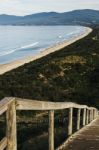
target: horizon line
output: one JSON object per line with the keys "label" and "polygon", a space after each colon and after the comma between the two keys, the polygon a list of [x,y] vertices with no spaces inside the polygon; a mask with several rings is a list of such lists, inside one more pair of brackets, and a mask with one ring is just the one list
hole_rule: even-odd
{"label": "horizon line", "polygon": [[0,15],[4,15],[13,16],[25,17],[26,16],[33,15],[41,13],[59,13],[60,14],[68,12],[66,13],[70,12],[75,11],[79,10],[77,11],[84,10],[88,10],[99,11],[99,10],[95,9],[90,9],[84,8],[86,9],[72,9],[74,10],[60,12],[56,11],[47,11],[35,12],[30,14],[22,15],[17,15],[11,14],[1,13]]}

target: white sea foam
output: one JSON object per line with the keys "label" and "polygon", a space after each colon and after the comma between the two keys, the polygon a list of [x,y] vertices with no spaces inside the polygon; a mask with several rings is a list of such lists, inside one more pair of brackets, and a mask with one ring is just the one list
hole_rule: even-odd
{"label": "white sea foam", "polygon": [[67,34],[67,36],[74,35],[79,33],[79,31],[74,31],[76,32],[71,32]]}
{"label": "white sea foam", "polygon": [[67,34],[68,36],[71,35],[75,34],[75,32],[71,32]]}
{"label": "white sea foam", "polygon": [[6,51],[4,52],[0,52],[0,56],[3,56],[8,55],[17,51],[23,49],[29,48],[37,45],[39,42],[36,42],[31,44],[23,46],[22,46],[18,48],[11,50]]}
{"label": "white sea foam", "polygon": [[38,42],[36,42],[25,46],[21,46],[20,50],[21,49],[24,49],[32,47],[38,44]]}
{"label": "white sea foam", "polygon": [[62,38],[61,34],[60,36],[57,37]]}

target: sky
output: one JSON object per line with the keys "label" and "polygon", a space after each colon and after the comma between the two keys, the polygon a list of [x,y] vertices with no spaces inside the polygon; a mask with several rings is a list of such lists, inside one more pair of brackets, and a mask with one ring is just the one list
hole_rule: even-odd
{"label": "sky", "polygon": [[92,9],[99,10],[99,0],[0,0],[0,14],[4,14],[15,15],[22,16],[35,13],[42,12],[56,11],[59,12],[65,12],[77,9]]}

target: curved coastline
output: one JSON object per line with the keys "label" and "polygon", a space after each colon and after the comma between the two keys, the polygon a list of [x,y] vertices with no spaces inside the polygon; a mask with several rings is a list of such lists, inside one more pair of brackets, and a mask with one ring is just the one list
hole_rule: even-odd
{"label": "curved coastline", "polygon": [[75,36],[75,37],[72,38],[68,40],[66,40],[63,42],[53,46],[49,48],[45,49],[38,54],[36,55],[26,57],[19,60],[14,61],[6,64],[0,65],[0,75],[1,75],[7,72],[19,67],[20,66],[24,65],[25,64],[33,61],[43,57],[47,55],[56,51],[58,51],[67,46],[83,38],[88,35],[88,34],[92,32],[92,29],[88,27],[87,26],[85,32]]}

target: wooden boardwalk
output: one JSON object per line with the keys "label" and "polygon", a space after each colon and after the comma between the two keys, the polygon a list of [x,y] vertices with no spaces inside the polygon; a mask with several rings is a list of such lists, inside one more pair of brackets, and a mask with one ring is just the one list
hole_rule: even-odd
{"label": "wooden boardwalk", "polygon": [[[0,115],[3,115],[1,114],[6,113],[6,134],[4,138],[0,141],[0,150],[6,150],[4,149],[11,150],[17,150],[17,120],[16,111],[25,110],[34,111],[32,110],[43,111],[48,111],[49,124],[48,129],[48,137],[49,141],[48,146],[49,146],[49,150],[55,150],[54,135],[54,121],[55,119],[54,114],[56,110],[63,110],[67,109],[69,110],[68,117],[68,135],[72,135],[73,127],[73,121],[74,111],[72,110],[76,109],[77,111],[77,130],[79,130],[80,131],[75,133],[77,134],[73,134],[72,138],[69,139],[69,141],[65,142],[65,146],[64,143],[56,149],[59,150],[63,150],[63,147],[65,147],[65,149],[64,150],[91,150],[89,149],[99,150],[99,117],[98,109],[94,107],[89,107],[85,105],[80,105],[75,103],[67,102],[49,102],[33,100],[17,98],[15,97],[7,97],[0,101]],[[81,124],[83,125],[83,129],[80,130],[81,126]],[[81,110],[83,114],[81,116]],[[82,119],[82,123],[81,121]],[[87,123],[87,127],[86,125]]]}
{"label": "wooden boardwalk", "polygon": [[71,136],[66,145],[64,149],[63,147],[63,150],[99,150],[99,116],[97,119],[92,122],[91,123],[80,130],[72,136]]}

